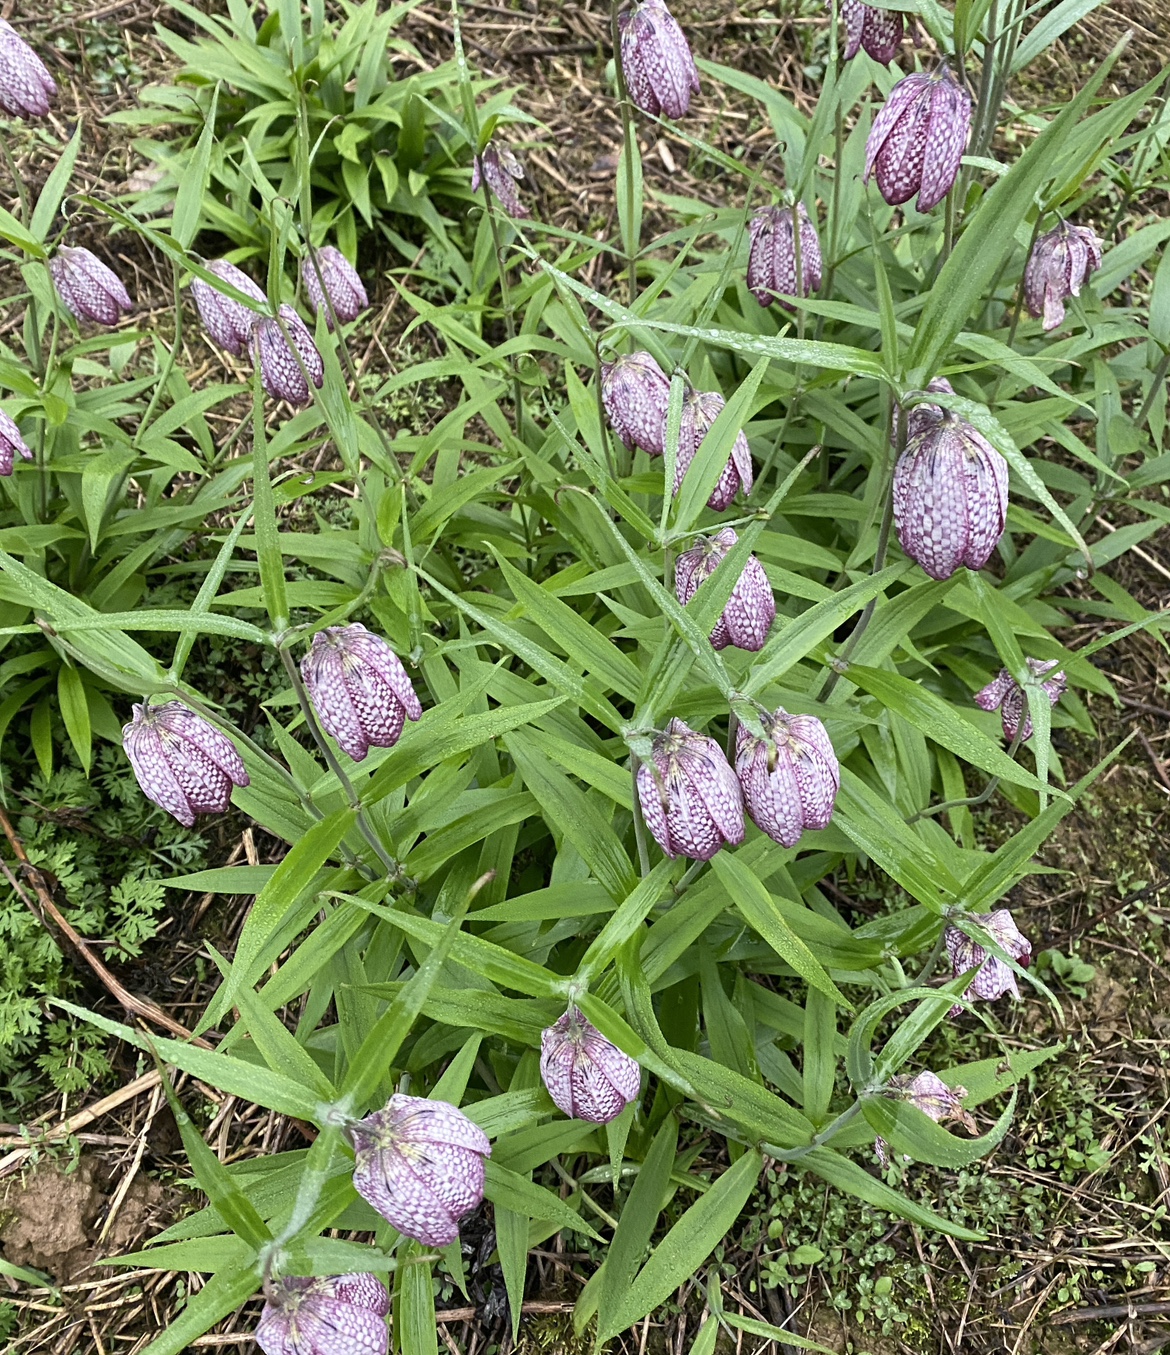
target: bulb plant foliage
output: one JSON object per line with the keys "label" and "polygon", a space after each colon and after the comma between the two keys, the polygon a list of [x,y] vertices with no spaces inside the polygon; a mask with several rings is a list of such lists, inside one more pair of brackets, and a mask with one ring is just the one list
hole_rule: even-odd
{"label": "bulb plant foliage", "polygon": [[[207,823],[228,809],[285,846],[269,864],[200,872],[199,890],[255,897],[218,990],[194,1025],[210,1049],[59,1003],[70,1019],[300,1124],[307,1146],[225,1167],[179,1114],[202,1207],[125,1262],[206,1276],[152,1352],[177,1352],[256,1294],[266,1302],[257,1337],[264,1350],[381,1351],[388,1313],[398,1349],[434,1351],[434,1271],[464,1284],[460,1231],[491,1226],[516,1333],[530,1248],[560,1231],[609,1248],[573,1313],[603,1341],[632,1327],[697,1274],[717,1307],[718,1272],[706,1265],[755,1190],[765,1158],[921,1227],[972,1240],[979,1233],[897,1188],[888,1161],[973,1169],[1008,1133],[1018,1081],[1053,1051],[999,1038],[1013,1000],[1043,1000],[1026,912],[1004,903],[1045,840],[1114,757],[1071,784],[1052,730],[1091,727],[1081,693],[1113,694],[1107,674],[1057,634],[1071,616],[1106,618],[1110,635],[1161,625],[1110,574],[1117,556],[1159,528],[1167,465],[1162,243],[1170,231],[1135,205],[1157,180],[1165,128],[1153,87],[1116,97],[1111,56],[1067,105],[1016,118],[1013,81],[1060,25],[966,31],[972,7],[919,6],[923,49],[895,42],[903,27],[842,6],[849,41],[811,119],[774,86],[712,63],[662,0],[615,8],[617,92],[628,134],[613,185],[620,243],[549,230],[512,169],[516,112],[469,73],[456,18],[451,66],[398,80],[393,10],[274,2],[266,19],[234,0],[225,19],[178,7],[205,37],[173,40],[189,89],[150,94],[139,121],[190,119],[191,145],[156,149],[179,181],[169,216],[87,197],[88,247],[64,245],[58,210],[69,188],[77,137],[38,196],[0,226],[25,285],[25,325],[2,342],[1,733],[27,739],[47,776],[62,736],[88,771],[97,739],[121,748],[160,822]],[[375,169],[390,211],[408,181],[447,302],[422,299],[398,277],[441,349],[426,371],[457,394],[438,429],[384,428],[378,405],[418,374],[388,374],[372,399],[351,381],[352,325],[389,290],[355,266],[355,221],[372,217]],[[776,122],[781,188],[704,143],[696,121],[691,166],[725,205],[671,196],[668,244],[642,240],[637,131],[688,117],[722,83]],[[207,637],[266,658],[278,686],[257,727],[233,720],[227,692],[189,680],[191,649]],[[128,237],[174,269],[177,331],[143,334],[112,270]],[[952,1069],[930,1062],[930,1034],[950,1014],[984,1033],[986,1058]],[[225,366],[217,384],[182,370],[181,326],[202,327]],[[850,881],[863,868],[888,878],[888,909],[868,917],[848,907]],[[1019,827],[983,845],[969,808],[1014,809]],[[426,181],[465,202],[458,233],[424,206]],[[209,411],[251,398],[254,414],[229,435]],[[241,245],[230,261],[196,252],[201,230]],[[651,1222],[670,1203],[670,1234],[650,1252]],[[272,246],[263,287],[249,259],[261,238]],[[1067,222],[1076,213],[1099,228],[1092,250]],[[5,55],[49,88],[4,32]],[[345,514],[322,512],[342,481]]]}

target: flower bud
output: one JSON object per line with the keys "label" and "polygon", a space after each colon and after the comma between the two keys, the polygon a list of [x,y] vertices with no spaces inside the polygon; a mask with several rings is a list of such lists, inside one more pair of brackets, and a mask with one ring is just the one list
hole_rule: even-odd
{"label": "flower bud", "polygon": [[932,406],[917,406],[911,415],[915,435],[907,445],[895,468],[892,491],[894,521],[903,550],[934,580],[948,579],[960,566],[980,570],[992,554],[1005,528],[1008,496],[1008,469],[1005,460],[973,426],[947,411],[931,414]]}
{"label": "flower bud", "polygon": [[326,295],[338,320],[343,323],[351,323],[369,304],[367,292],[357,272],[340,250],[331,245],[326,245],[316,252],[316,267],[308,254],[302,259],[301,272],[309,303],[315,316],[324,308],[328,327],[333,329],[333,315],[325,301]]}
{"label": "flower bud", "polygon": [[652,742],[652,762],[639,765],[636,779],[640,805],[646,823],[662,851],[671,858],[683,855],[696,860],[709,861],[725,844],[736,845],[744,840],[743,796],[737,779],[716,740],[691,730],[682,720],[672,718],[665,731],[654,734]]}
{"label": "flower bud", "polygon": [[1082,286],[1091,272],[1101,267],[1102,259],[1102,243],[1092,228],[1071,225],[1063,221],[1055,229],[1039,237],[1036,241],[1026,267],[1024,278],[1024,298],[1030,314],[1037,318],[1043,316],[1043,329],[1049,331],[1059,327],[1065,318],[1064,301],[1069,297],[1079,297]]}
{"label": "flower bud", "polygon": [[0,110],[7,114],[24,118],[45,116],[57,91],[57,86],[41,59],[9,23],[0,19]]}
{"label": "flower bud", "polygon": [[[962,1100],[969,1094],[963,1086],[949,1087],[934,1072],[924,1071],[913,1077],[901,1073],[891,1078],[886,1090],[887,1095],[908,1101],[938,1124],[951,1119],[958,1120],[971,1133],[977,1133],[977,1126],[972,1116],[962,1107]],[[875,1151],[883,1167],[889,1167],[888,1145],[880,1135],[875,1138]]]}
{"label": "flower bud", "polygon": [[485,1177],[485,1161],[492,1151],[486,1134],[458,1108],[445,1102],[395,1093],[382,1110],[369,1115],[349,1128],[355,1148],[354,1186],[366,1201],[402,1234],[430,1247],[443,1247],[457,1239],[459,1220],[482,1202]]}
{"label": "flower bud", "polygon": [[891,205],[899,205],[918,195],[917,210],[927,213],[945,197],[955,182],[969,137],[972,107],[970,96],[943,65],[932,74],[917,72],[898,81],[873,123],[867,143],[864,182],[874,175],[883,198]]}
{"label": "flower bud", "polygon": [[611,1121],[639,1094],[641,1074],[639,1064],[599,1033],[574,1005],[554,1025],[542,1031],[540,1068],[542,1079],[554,1103],[567,1116],[601,1124]]}
{"label": "flower bud", "polygon": [[[1033,725],[1025,692],[1007,669],[1001,669],[997,677],[974,695],[975,703],[986,712],[1000,709],[1004,736],[1010,742],[1014,742],[1020,732],[1020,742],[1026,742],[1033,734]],[[1067,677],[1063,671],[1052,672],[1059,665],[1057,660],[1044,661],[1028,657],[1026,663],[1033,679],[1045,679],[1036,683],[1048,698],[1050,704],[1055,705],[1067,688]]]}
{"label": "flower bud", "polygon": [[639,109],[654,116],[662,114],[674,120],[682,116],[688,111],[691,93],[700,90],[699,76],[687,39],[663,0],[637,0],[632,8],[619,15],[622,66],[629,97]]}
{"label": "flower bud", "polygon": [[390,1341],[386,1320],[390,1307],[389,1293],[374,1274],[356,1273],[312,1278],[290,1276],[268,1282],[265,1287],[266,1300],[255,1335],[256,1343],[266,1355],[386,1355]]}
{"label": "flower bud", "polygon": [[315,633],[309,653],[302,659],[301,672],[313,706],[323,726],[353,761],[363,761],[370,747],[392,747],[400,738],[406,718],[417,722],[423,711],[407,672],[386,641],[357,622],[345,626],[329,627]]}
{"label": "flower bud", "polygon": [[199,814],[223,812],[228,807],[234,786],[246,787],[251,783],[237,749],[225,735],[177,700],[157,706],[134,704],[132,722],[123,727],[124,747],[144,796],[190,828]]}
{"label": "flower bud", "polygon": [[[749,555],[721,617],[710,636],[713,647],[719,650],[731,645],[750,651],[759,651],[763,646],[776,614],[775,600],[766,573],[754,555]],[[726,527],[712,538],[698,538],[695,546],[678,557],[675,575],[675,586],[677,598],[685,607],[738,541],[737,533]]]}
{"label": "flower bud", "polygon": [[904,34],[904,19],[902,13],[873,7],[860,0],[841,0],[840,14],[846,28],[846,43],[843,54],[844,60],[851,60],[862,48],[874,60],[886,65],[893,61],[901,46]]}
{"label": "flower bud", "polygon": [[8,476],[12,474],[14,463],[14,456],[17,452],[25,460],[33,460],[33,453],[23,440],[18,425],[7,413],[0,411],[0,476]]}
{"label": "flower bud", "polygon": [[669,402],[670,381],[650,352],[638,351],[601,364],[601,388],[603,407],[613,430],[627,447],[640,447],[651,455],[663,455]]}
{"label": "flower bud", "polygon": [[784,299],[784,295],[807,296],[821,288],[822,260],[818,236],[803,204],[798,205],[800,255],[798,275],[792,208],[765,207],[755,214],[749,224],[750,248],[747,278],[748,286],[762,306],[767,306],[776,298],[785,310],[796,310],[792,303]]}
{"label": "flower bud", "polygon": [[[967,994],[987,1001],[994,1000],[1007,993],[1018,999],[1020,995],[1014,973],[1002,960],[991,954],[955,926],[947,926],[944,935],[944,943],[956,977],[978,967],[979,971],[967,989]],[[981,925],[1007,955],[1026,968],[1031,958],[1031,944],[1016,928],[1010,910],[1000,909],[988,914],[970,913],[971,920]],[[962,1009],[957,1006],[951,1010],[956,1013]]]}
{"label": "flower bud", "polygon": [[736,735],[736,770],[749,816],[763,832],[787,849],[796,845],[805,829],[818,830],[829,826],[840,781],[839,763],[822,721],[811,715],[791,715],[779,707],[772,716],[762,715],[760,720],[775,749],[741,724]]}
{"label": "flower bud", "polygon": [[[719,392],[692,391],[684,399],[673,489],[676,495],[681,487],[683,479],[707,433],[727,403]],[[741,431],[737,434],[729,459],[708,501],[708,507],[715,511],[724,511],[730,506],[741,487],[746,498],[753,486],[753,464],[749,445],[745,434]]]}
{"label": "flower bud", "polygon": [[273,399],[284,400],[295,406],[305,406],[313,400],[307,377],[317,389],[323,385],[324,369],[323,361],[310,332],[295,310],[289,304],[281,304],[279,311],[280,319],[270,316],[259,318],[251,328],[250,343],[254,360],[259,368],[264,389]]}
{"label": "flower bud", "polygon": [[105,326],[117,325],[122,311],[131,311],[133,303],[122,282],[114,272],[88,249],[62,246],[49,262],[50,273],[60,298],[77,320],[89,320]]}
{"label": "flower bud", "polygon": [[515,182],[525,177],[524,169],[515,155],[506,144],[490,141],[481,154],[474,158],[471,185],[472,192],[477,192],[484,181],[509,216],[516,218],[526,218],[531,214],[519,197]]}
{"label": "flower bud", "polygon": [[[217,345],[237,357],[242,357],[248,346],[253,326],[265,317],[228,296],[203,279],[195,278],[191,284],[191,290],[204,330]],[[205,263],[206,270],[257,302],[267,304],[266,295],[249,276],[229,261],[221,259]]]}

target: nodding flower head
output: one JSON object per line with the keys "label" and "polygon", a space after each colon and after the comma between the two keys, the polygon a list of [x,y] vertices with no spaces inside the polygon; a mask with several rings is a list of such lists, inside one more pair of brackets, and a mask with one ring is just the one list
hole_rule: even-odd
{"label": "nodding flower head", "polygon": [[[748,286],[762,306],[767,306],[776,298],[784,309],[791,311],[796,307],[785,296],[807,296],[820,289],[822,277],[822,257],[816,229],[802,202],[796,209],[800,232],[794,231],[792,208],[765,207],[756,213],[749,224],[750,247],[747,277]],[[800,245],[799,268],[796,247],[797,237]]]}
{"label": "nodding flower head", "polygon": [[269,1281],[265,1286],[266,1301],[254,1337],[264,1355],[387,1355],[389,1336],[386,1320],[391,1303],[384,1284],[373,1274],[353,1273],[312,1278],[291,1276]]}
{"label": "nodding flower head", "polygon": [[[684,399],[680,429],[679,445],[674,478],[674,494],[678,493],[684,478],[707,433],[727,403],[721,393],[706,391],[691,391]],[[708,500],[708,507],[719,512],[726,511],[741,488],[745,497],[751,492],[754,474],[751,452],[746,436],[741,430],[736,436],[731,453]]]}
{"label": "nodding flower head", "polygon": [[0,411],[0,476],[8,476],[12,474],[14,465],[14,457],[17,453],[25,460],[33,460],[33,452],[26,444],[14,419],[5,412]]}
{"label": "nodding flower head", "polygon": [[[765,571],[754,555],[749,554],[720,619],[709,637],[714,648],[722,649],[730,645],[750,651],[758,651],[763,647],[776,614],[775,600]],[[675,571],[675,588],[678,599],[686,607],[705,580],[710,577],[739,540],[733,528],[725,528],[712,538],[699,537],[692,548],[679,556]]]}
{"label": "nodding flower head", "polygon": [[[945,946],[956,977],[979,968],[967,991],[968,995],[987,1001],[994,1000],[1007,993],[1018,999],[1020,995],[1014,972],[1000,959],[954,926],[947,926],[944,935]],[[1031,944],[1017,929],[1009,910],[1000,909],[988,914],[970,914],[971,920],[981,925],[1006,954],[1026,968],[1031,958]],[[956,1014],[963,1009],[956,1005],[951,1011]]]}
{"label": "nodding flower head", "polygon": [[1035,318],[1043,317],[1043,329],[1048,331],[1058,328],[1065,319],[1065,300],[1070,297],[1079,297],[1082,286],[1092,271],[1100,268],[1102,261],[1102,242],[1092,229],[1061,222],[1056,228],[1037,238],[1027,264],[1024,277],[1024,298],[1030,314]]}
{"label": "nodding flower head", "polygon": [[[968,1093],[963,1086],[949,1087],[932,1071],[924,1071],[913,1077],[901,1073],[890,1078],[885,1094],[894,1098],[907,1101],[938,1124],[948,1120],[958,1120],[971,1133],[977,1133],[977,1124],[961,1103]],[[875,1140],[875,1151],[883,1167],[889,1167],[888,1143],[879,1135]]]}
{"label": "nodding flower head", "polygon": [[641,1073],[638,1063],[605,1038],[573,1005],[555,1024],[542,1032],[540,1066],[542,1079],[554,1103],[567,1116],[601,1124],[613,1119],[639,1094]]}
{"label": "nodding flower head", "polygon": [[[240,302],[228,296],[210,283],[196,277],[191,284],[191,290],[204,330],[217,345],[239,358],[247,351],[253,325],[263,317]],[[259,303],[268,304],[265,294],[251,278],[235,265],[223,258],[203,264],[207,271]]]}
{"label": "nodding flower head", "polygon": [[654,117],[660,114],[675,120],[687,113],[692,92],[700,90],[699,75],[686,37],[663,0],[635,0],[634,5],[619,15],[621,58],[629,97],[638,108]]}
{"label": "nodding flower head", "polygon": [[760,830],[785,847],[795,847],[805,829],[823,829],[830,823],[840,782],[839,763],[823,723],[813,715],[791,715],[780,707],[770,716],[761,717],[763,727],[770,740],[756,736],[741,724],[737,732],[736,768],[748,812]]}
{"label": "nodding flower head", "polygon": [[250,780],[235,745],[226,736],[178,700],[156,706],[134,705],[132,722],[123,727],[123,744],[140,787],[148,799],[165,810],[186,827],[192,827],[198,814],[223,812],[229,805],[234,786],[248,787]]}
{"label": "nodding flower head", "polygon": [[250,340],[254,360],[259,368],[263,387],[271,397],[299,407],[307,405],[313,400],[310,383],[319,389],[323,384],[324,374],[323,360],[307,327],[295,310],[287,303],[279,307],[279,318],[270,316],[258,319],[251,329]]}
{"label": "nodding flower head", "polygon": [[665,730],[652,736],[652,760],[639,766],[636,779],[640,805],[646,823],[663,853],[672,858],[682,855],[697,860],[710,860],[725,844],[736,845],[743,841],[745,832],[742,793],[737,779],[717,741],[690,729],[682,720],[672,718]]}
{"label": "nodding flower head", "polygon": [[[996,678],[975,694],[974,700],[981,709],[989,712],[1000,708],[1004,735],[1010,741],[1015,741],[1018,733],[1021,742],[1027,741],[1033,734],[1033,725],[1025,692],[1007,669],[1001,669]],[[1056,704],[1067,688],[1067,677],[1063,671],[1058,671],[1058,660],[1044,661],[1029,657],[1026,661],[1031,677],[1052,705]]]}
{"label": "nodding flower head", "polygon": [[876,8],[859,0],[841,0],[840,15],[846,29],[846,43],[843,53],[844,60],[852,60],[862,49],[874,60],[886,65],[893,61],[901,48],[905,27],[903,14],[892,10]]}
{"label": "nodding flower head", "polygon": [[327,245],[316,251],[316,267],[308,254],[302,259],[301,272],[308,300],[315,315],[324,310],[328,327],[333,329],[333,316],[343,323],[351,323],[369,304],[368,295],[359,275],[344,254],[334,246]]}
{"label": "nodding flower head", "polygon": [[627,447],[640,447],[650,455],[663,455],[669,402],[670,381],[650,352],[638,351],[601,364],[601,395],[606,416],[615,433]]}
{"label": "nodding flower head", "polygon": [[26,118],[46,116],[57,93],[57,86],[44,64],[36,53],[8,22],[0,19],[0,110],[12,116]]}
{"label": "nodding flower head", "polygon": [[927,212],[944,199],[956,180],[970,132],[972,100],[944,65],[931,74],[920,72],[905,77],[894,86],[887,100],[875,118],[867,142],[864,182],[874,175],[884,200],[891,205],[903,204],[917,195],[918,211]]}
{"label": "nodding flower head", "polygon": [[62,246],[49,262],[49,270],[59,296],[74,317],[109,327],[117,324],[123,311],[132,310],[133,303],[121,279],[87,248]]}
{"label": "nodding flower head", "polygon": [[525,171],[519,160],[508,146],[501,142],[490,141],[481,154],[474,158],[471,185],[472,192],[478,192],[484,182],[508,215],[514,218],[526,218],[531,214],[519,197],[515,181],[525,178]]}

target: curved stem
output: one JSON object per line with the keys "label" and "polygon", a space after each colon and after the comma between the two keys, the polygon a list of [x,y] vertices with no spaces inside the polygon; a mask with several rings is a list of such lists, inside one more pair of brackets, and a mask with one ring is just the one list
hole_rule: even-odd
{"label": "curved stem", "polygon": [[[611,9],[611,36],[620,109],[622,119],[626,191],[631,213],[634,208],[635,187],[634,157],[637,148],[636,131],[622,56],[619,17],[620,0],[614,0]],[[628,288],[627,306],[632,310],[637,296],[637,260],[640,242],[634,237],[630,221],[630,230],[624,242],[627,258]]]}
{"label": "curved stem", "polygon": [[[508,282],[504,250],[502,245],[496,208],[485,174],[482,174],[482,187],[496,258],[505,330],[510,344],[515,338],[515,320]],[[523,440],[524,422],[524,410],[521,384],[516,367],[516,353],[510,355],[509,364],[512,370],[513,395],[516,418],[517,437]]]}
{"label": "curved stem", "polygon": [[[905,821],[910,824],[924,818],[937,815],[952,809],[977,806],[989,800],[1000,782],[1001,777],[997,775],[990,778],[982,792],[974,796],[948,801],[922,809]],[[1017,731],[1007,750],[1008,757],[1013,759],[1021,744],[1024,725],[1024,720],[1022,716]]]}

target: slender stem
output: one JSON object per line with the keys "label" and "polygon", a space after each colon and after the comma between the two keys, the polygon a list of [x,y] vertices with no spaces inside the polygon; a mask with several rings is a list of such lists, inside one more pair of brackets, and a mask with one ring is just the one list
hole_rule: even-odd
{"label": "slender stem", "polygon": [[642,811],[637,777],[640,761],[636,754],[631,754],[630,764],[633,795],[633,815],[635,836],[641,877],[645,878],[651,873],[644,817]]}
{"label": "slender stem", "polygon": [[[911,824],[923,818],[937,815],[952,809],[976,806],[984,803],[992,797],[1002,777],[997,775],[990,778],[982,791],[974,796],[948,801],[922,809],[908,819],[906,823]],[[1007,750],[1008,757],[1014,759],[1022,741],[1024,722],[1022,717],[1015,734]]]}
{"label": "slender stem", "polygon": [[726,756],[729,763],[734,767],[736,755],[736,745],[739,721],[733,710],[729,717],[728,732],[726,746]]}
{"label": "slender stem", "polygon": [[945,944],[946,925],[941,928],[934,945],[915,982],[917,986],[925,986],[932,976],[940,958]]}
{"label": "slender stem", "polygon": [[699,875],[706,863],[701,861],[693,861],[673,888],[676,896],[681,895]]}
{"label": "slender stem", "polygon": [[[1024,276],[1022,275],[1018,288],[1006,343],[1008,348],[1013,348],[1025,300]],[[1035,249],[1040,233],[1043,220],[1043,212],[1038,212],[1036,221],[1034,225],[1025,262],[1025,268]],[[995,410],[1004,374],[1004,369],[1000,367],[991,399],[988,408]]]}
{"label": "slender stem", "polygon": [[817,1148],[827,1143],[860,1113],[862,1102],[860,1097],[854,1103],[841,1113],[828,1125],[814,1136],[809,1144],[793,1149],[782,1149],[766,1144],[762,1147],[768,1155],[778,1160],[786,1162],[795,1162],[807,1156]]}
{"label": "slender stem", "polygon": [[[496,258],[505,330],[510,344],[515,338],[515,324],[504,251],[502,245],[496,208],[485,173],[482,177],[482,187]],[[511,353],[508,363],[512,370],[513,395],[516,418],[517,437],[523,440],[524,424],[524,410],[521,384],[516,366],[516,353]]]}
{"label": "slender stem", "polygon": [[[634,157],[637,149],[636,128],[633,116],[633,108],[625,76],[619,19],[620,0],[613,0],[611,11],[611,33],[620,110],[622,119],[626,190],[630,213],[634,211],[635,188]],[[624,241],[627,257],[628,289],[627,306],[632,309],[637,298],[637,259],[641,242],[633,235],[632,221],[626,224],[631,228]]]}
{"label": "slender stem", "polygon": [[27,228],[31,220],[31,209],[28,188],[16,164],[11,147],[11,138],[6,135],[1,138],[5,160],[21,204],[21,221]]}
{"label": "slender stem", "polygon": [[1148,418],[1158,391],[1165,379],[1170,368],[1170,348],[1163,355],[1154,371],[1149,391],[1144,400],[1136,420],[1136,426],[1140,429],[1145,423]]}

